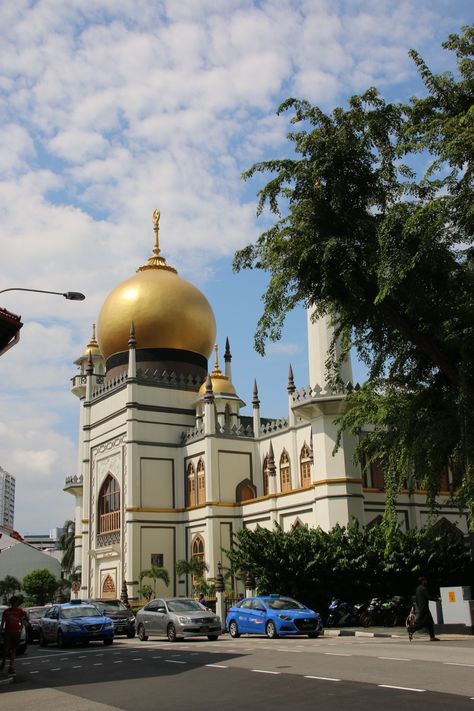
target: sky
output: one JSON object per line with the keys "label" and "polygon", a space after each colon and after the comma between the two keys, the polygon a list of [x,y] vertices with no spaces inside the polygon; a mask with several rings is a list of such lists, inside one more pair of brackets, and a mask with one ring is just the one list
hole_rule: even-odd
{"label": "sky", "polygon": [[[388,100],[402,101],[425,92],[407,50],[416,48],[435,72],[448,68],[453,60],[440,46],[450,33],[473,21],[472,0],[247,0],[2,0],[0,10],[0,290],[13,287],[84,292],[85,302],[73,302],[52,295],[11,292],[0,295],[0,306],[22,315],[21,341],[0,358],[0,465],[16,477],[15,528],[22,533],[46,533],[73,516],[74,498],[62,491],[65,478],[77,472],[78,401],[70,392],[70,378],[77,372],[73,361],[83,352],[103,301],[115,285],[132,275],[150,254],[153,242],[152,212],[161,209],[160,245],[168,263],[205,293],[215,312],[220,353],[228,336],[232,352],[233,381],[241,398],[251,406],[253,379],[257,380],[263,417],[287,416],[287,372],[291,361],[297,387],[308,385],[305,313],[301,308],[289,317],[281,342],[269,345],[264,359],[253,350],[253,337],[267,280],[263,272],[232,273],[233,252],[258,238],[270,217],[256,218],[256,195],[262,180],[241,181],[241,173],[257,161],[288,155],[289,115],[276,116],[278,105],[288,97],[304,98],[326,110],[346,105],[347,97],[375,85]],[[363,370],[355,363],[355,378],[363,378]]]}

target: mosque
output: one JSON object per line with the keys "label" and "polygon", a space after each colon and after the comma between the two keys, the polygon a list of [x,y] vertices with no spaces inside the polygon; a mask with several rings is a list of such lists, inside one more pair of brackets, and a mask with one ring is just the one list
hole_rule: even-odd
{"label": "mosque", "polygon": [[[254,382],[251,417],[240,413],[245,404],[232,383],[231,350],[227,339],[221,370],[216,343],[216,323],[211,306],[198,288],[180,277],[162,256],[159,245],[159,211],[154,211],[154,250],[146,263],[108,295],[98,317],[97,330],[76,362],[78,369],[70,388],[80,401],[78,473],[66,479],[65,490],[75,496],[76,548],[75,564],[81,566],[81,596],[116,598],[126,588],[129,599],[138,599],[139,574],[153,565],[165,567],[171,576],[168,588],[158,580],[157,595],[190,595],[190,582],[175,575],[175,562],[196,556],[206,562],[211,579],[217,575],[218,561],[227,566],[225,550],[231,548],[235,530],[280,525],[285,531],[304,524],[325,529],[357,519],[362,525],[377,525],[384,510],[384,473],[377,466],[364,473],[353,461],[355,438],[344,432],[339,450],[333,452],[337,431],[335,420],[343,410],[347,393],[353,388],[350,361],[346,361],[341,368],[342,392],[335,392],[326,383],[325,363],[332,332],[327,319],[307,319],[310,386],[297,389],[290,366],[287,383],[288,413],[284,420],[262,417],[257,387]],[[425,525],[429,515],[424,492],[407,490],[398,499],[400,522],[407,528]],[[458,523],[458,510],[449,501],[449,482],[447,478],[439,501],[441,522]],[[208,373],[208,359],[213,353],[214,365]]]}

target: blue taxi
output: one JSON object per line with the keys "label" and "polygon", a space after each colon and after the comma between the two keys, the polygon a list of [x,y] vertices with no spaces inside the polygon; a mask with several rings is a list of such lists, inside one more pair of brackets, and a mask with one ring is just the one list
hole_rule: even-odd
{"label": "blue taxi", "polygon": [[243,634],[260,634],[265,635],[269,638],[275,638],[285,635],[307,635],[312,638],[316,638],[323,630],[322,620],[320,615],[296,600],[285,596],[277,595],[263,595],[243,599],[230,608],[226,618],[226,626],[232,638],[236,638]]}
{"label": "blue taxi", "polygon": [[104,615],[97,607],[81,600],[73,600],[68,603],[52,605],[40,620],[39,642],[41,646],[45,646],[49,643],[55,643],[61,648],[74,643],[86,643],[90,641],[101,641],[106,645],[112,644],[114,637],[114,627],[112,619]]}

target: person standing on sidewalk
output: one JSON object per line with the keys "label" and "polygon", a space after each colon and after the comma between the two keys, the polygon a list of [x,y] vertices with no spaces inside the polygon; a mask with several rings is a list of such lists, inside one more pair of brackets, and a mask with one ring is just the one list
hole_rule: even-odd
{"label": "person standing on sidewalk", "polygon": [[416,618],[414,624],[408,626],[407,628],[409,640],[412,641],[414,632],[421,629],[427,629],[430,637],[430,641],[439,641],[434,632],[434,623],[433,618],[429,609],[429,602],[430,598],[428,588],[428,582],[426,576],[419,577],[419,584],[415,592]]}
{"label": "person standing on sidewalk", "polygon": [[10,607],[4,610],[0,626],[0,631],[3,632],[4,641],[3,648],[3,657],[0,666],[0,670],[4,670],[6,657],[9,654],[10,664],[8,670],[8,674],[15,674],[14,665],[17,647],[20,641],[22,627],[26,624],[27,618],[25,611],[19,605],[20,601],[18,597],[14,596],[10,600]]}

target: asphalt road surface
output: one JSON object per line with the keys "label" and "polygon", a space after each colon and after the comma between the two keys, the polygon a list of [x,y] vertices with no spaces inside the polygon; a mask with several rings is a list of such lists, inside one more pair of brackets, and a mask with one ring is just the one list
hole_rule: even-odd
{"label": "asphalt road surface", "polygon": [[152,709],[207,711],[214,706],[239,711],[248,705],[257,706],[262,711],[284,709],[307,710],[323,703],[325,709],[366,711],[369,704],[374,708],[412,710],[474,708],[474,638],[446,640],[432,644],[425,638],[409,643],[406,638],[396,639],[346,637],[310,639],[298,638],[270,640],[259,637],[242,637],[235,641],[225,635],[216,642],[200,639],[172,643],[151,637],[146,643],[118,638],[111,647],[93,644],[86,647],[60,650],[52,646],[45,649],[30,645],[27,655],[17,660],[17,674],[12,683],[0,686],[0,707],[2,711],[17,711],[22,708],[38,711],[148,711]]}

